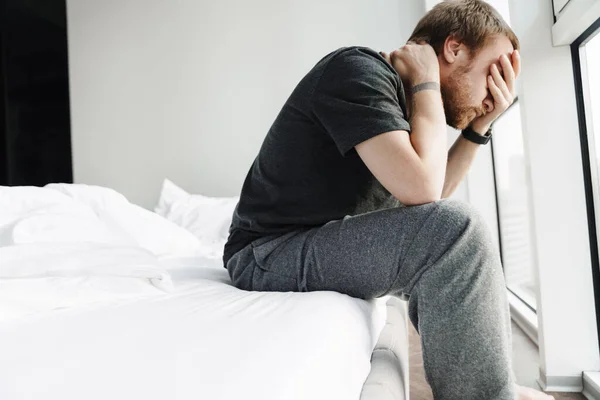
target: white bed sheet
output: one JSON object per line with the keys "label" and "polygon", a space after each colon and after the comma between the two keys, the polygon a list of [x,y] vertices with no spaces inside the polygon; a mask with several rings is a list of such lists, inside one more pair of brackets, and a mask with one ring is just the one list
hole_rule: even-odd
{"label": "white bed sheet", "polygon": [[160,292],[142,297],[36,314],[27,318],[0,323],[0,400],[25,399],[65,400],[76,399],[193,399],[230,400],[358,399],[370,366],[371,353],[385,322],[385,304],[383,300],[367,302],[332,292],[304,293],[273,293],[245,292],[231,286],[226,270],[219,267],[219,262],[192,258],[172,258],[165,263],[175,288],[171,293]]}

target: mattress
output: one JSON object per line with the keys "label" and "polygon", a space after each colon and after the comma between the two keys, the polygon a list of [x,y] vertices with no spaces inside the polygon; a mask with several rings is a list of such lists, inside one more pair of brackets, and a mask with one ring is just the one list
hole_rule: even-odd
{"label": "mattress", "polygon": [[387,304],[386,324],[382,330],[373,352],[371,362],[371,370],[366,380],[361,393],[361,400],[409,400],[409,340],[407,303],[395,297],[389,297]]}
{"label": "mattress", "polygon": [[403,338],[406,331],[405,308],[393,299],[361,300],[333,292],[293,293],[244,292],[232,286],[228,275],[218,258],[207,257],[192,238],[151,213],[131,207],[122,197],[99,188],[64,186],[52,188],[0,189],[0,257],[0,399],[43,399],[47,400],[94,399],[258,399],[262,400],[297,399],[406,399],[407,373]]}
{"label": "mattress", "polygon": [[0,324],[0,398],[5,399],[161,399],[357,399],[370,369],[371,354],[385,320],[385,304],[358,300],[339,294],[326,292],[305,294],[244,292],[229,285],[226,271],[213,268],[170,268],[176,290],[167,294],[117,302],[102,306],[58,310]]}

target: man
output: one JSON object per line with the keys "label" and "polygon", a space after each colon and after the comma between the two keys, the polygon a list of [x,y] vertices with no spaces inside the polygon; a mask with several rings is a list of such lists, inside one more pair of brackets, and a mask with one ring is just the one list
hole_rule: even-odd
{"label": "man", "polygon": [[[360,47],[342,48],[326,56],[302,79],[283,107],[267,135],[245,181],[224,251],[224,263],[236,287],[259,291],[305,291],[332,290],[360,298],[375,298],[390,294],[409,298],[410,319],[421,335],[426,376],[436,399],[485,400],[551,399],[542,393],[515,386],[511,365],[511,334],[506,292],[499,256],[481,217],[468,205],[448,199],[466,174],[479,147],[488,141],[490,124],[514,101],[516,78],[520,71],[519,42],[514,33],[491,6],[480,0],[449,0],[435,6],[418,24],[407,45],[389,55]],[[446,124],[464,131],[447,153]]]}

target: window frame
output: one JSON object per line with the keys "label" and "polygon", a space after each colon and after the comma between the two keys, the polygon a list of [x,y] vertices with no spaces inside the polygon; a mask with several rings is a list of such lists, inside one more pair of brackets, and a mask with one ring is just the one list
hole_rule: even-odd
{"label": "window frame", "polygon": [[597,221],[597,215],[596,208],[600,208],[600,195],[598,206],[594,202],[596,191],[600,191],[600,187],[594,187],[594,178],[600,173],[597,169],[593,171],[593,163],[590,156],[592,152],[589,146],[591,141],[588,132],[588,124],[586,110],[589,106],[587,102],[587,90],[584,84],[584,72],[582,68],[581,52],[584,45],[597,35],[600,35],[600,17],[571,44],[571,52],[573,68],[577,111],[585,191],[585,195],[588,221],[588,230],[591,260],[596,317],[596,322],[600,346],[600,263],[597,227],[600,225]]}

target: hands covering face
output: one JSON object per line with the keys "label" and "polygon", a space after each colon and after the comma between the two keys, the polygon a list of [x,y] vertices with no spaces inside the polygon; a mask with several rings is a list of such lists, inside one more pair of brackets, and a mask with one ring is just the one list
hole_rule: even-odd
{"label": "hands covering face", "polygon": [[497,63],[493,63],[490,67],[490,72],[487,78],[488,89],[493,99],[493,109],[484,115],[477,118],[472,122],[472,128],[478,133],[485,134],[491,125],[501,114],[507,110],[514,101],[516,94],[516,80],[520,73],[521,69],[521,61],[519,51],[515,50],[510,56],[503,54],[499,59],[499,63],[502,69],[502,73],[499,69]]}

